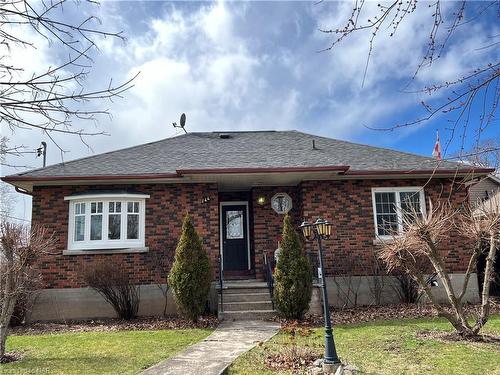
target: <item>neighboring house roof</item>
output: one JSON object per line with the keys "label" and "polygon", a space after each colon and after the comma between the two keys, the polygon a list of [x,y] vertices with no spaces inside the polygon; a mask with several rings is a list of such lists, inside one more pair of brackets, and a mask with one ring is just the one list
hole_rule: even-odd
{"label": "neighboring house roof", "polygon": [[[244,131],[240,132],[207,132],[191,133],[137,146],[66,162],[5,177],[5,181],[18,181],[58,179],[82,179],[102,176],[110,179],[134,176],[145,178],[154,176],[173,177],[185,174],[208,173],[238,173],[267,170],[271,172],[313,170],[329,170],[347,174],[387,174],[420,172],[431,173],[436,171],[443,173],[467,172],[473,170],[472,166],[446,161],[438,161],[433,158],[387,149],[322,137],[295,131]],[[476,173],[481,172],[475,168]]]}

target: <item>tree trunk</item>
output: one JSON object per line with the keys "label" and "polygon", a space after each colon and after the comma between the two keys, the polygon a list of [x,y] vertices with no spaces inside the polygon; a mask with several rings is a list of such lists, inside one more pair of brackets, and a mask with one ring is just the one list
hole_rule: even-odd
{"label": "tree trunk", "polygon": [[426,239],[430,250],[429,258],[442,283],[452,308],[453,308],[456,320],[460,322],[461,329],[459,329],[460,335],[465,336],[473,335],[472,330],[465,316],[462,303],[455,295],[449,276],[445,269],[434,243],[430,237]]}
{"label": "tree trunk", "polygon": [[489,303],[489,299],[490,285],[492,280],[494,264],[497,250],[495,237],[496,233],[492,232],[490,235],[490,246],[487,258],[485,267],[483,285],[481,299],[481,311],[479,316],[472,330],[477,334],[487,321],[489,317],[490,307]]}
{"label": "tree trunk", "polygon": [[10,295],[5,298],[4,303],[1,310],[0,319],[0,360],[4,357],[6,349],[6,340],[8,335],[9,323],[15,306],[16,298]]}
{"label": "tree trunk", "polygon": [[1,325],[0,328],[0,364],[5,354],[6,348],[6,346],[7,333],[8,327],[7,326]]}
{"label": "tree trunk", "polygon": [[6,342],[10,320],[14,309],[17,297],[15,281],[15,274],[17,270],[14,264],[14,255],[12,249],[5,245],[5,250],[3,251],[4,261],[4,266],[0,271],[6,273],[2,277],[2,282],[0,286],[2,289],[0,292],[1,299],[0,312],[0,359],[4,358],[6,347]]}
{"label": "tree trunk", "polygon": [[447,319],[453,326],[457,331],[461,332],[463,329],[462,325],[459,319],[455,316],[444,309],[437,301],[428,284],[422,275],[415,270],[414,274],[417,282],[429,299],[434,307],[438,310],[438,315],[443,317]]}

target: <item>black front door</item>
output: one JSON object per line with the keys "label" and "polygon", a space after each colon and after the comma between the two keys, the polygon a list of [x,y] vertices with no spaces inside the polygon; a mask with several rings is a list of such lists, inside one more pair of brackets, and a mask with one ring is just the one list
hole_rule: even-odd
{"label": "black front door", "polygon": [[237,204],[223,204],[221,210],[222,220],[222,229],[221,227],[222,237],[223,267],[223,271],[233,271],[248,270],[249,257],[248,250],[247,213],[247,205]]}

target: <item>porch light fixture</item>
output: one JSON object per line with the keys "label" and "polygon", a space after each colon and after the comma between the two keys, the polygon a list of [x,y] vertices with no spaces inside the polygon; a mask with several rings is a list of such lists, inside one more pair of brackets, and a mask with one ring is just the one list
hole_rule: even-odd
{"label": "porch light fixture", "polygon": [[257,203],[262,206],[263,205],[265,204],[266,200],[265,196],[259,196],[257,199]]}
{"label": "porch light fixture", "polygon": [[333,224],[326,220],[319,218],[313,223],[305,221],[300,225],[303,234],[306,240],[309,241],[317,240],[319,249],[319,263],[321,274],[321,283],[323,299],[323,309],[325,324],[325,347],[324,364],[338,366],[340,362],[336,351],[331,323],[325,274],[323,263],[323,255],[322,240],[327,239],[331,236]]}

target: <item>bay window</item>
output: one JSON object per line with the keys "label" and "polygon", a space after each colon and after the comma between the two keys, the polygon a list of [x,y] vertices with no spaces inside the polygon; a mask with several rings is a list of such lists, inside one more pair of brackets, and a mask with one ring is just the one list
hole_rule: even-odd
{"label": "bay window", "polygon": [[400,187],[396,188],[372,188],[372,200],[374,217],[375,231],[376,237],[383,238],[388,238],[394,235],[401,234],[404,230],[404,224],[407,219],[412,220],[416,215],[420,216],[425,213],[425,204],[424,191],[422,187]]}
{"label": "bay window", "polygon": [[114,249],[143,248],[145,243],[145,202],[149,195],[139,194],[89,194],[87,195],[77,195],[63,198],[69,201],[68,250]]}

